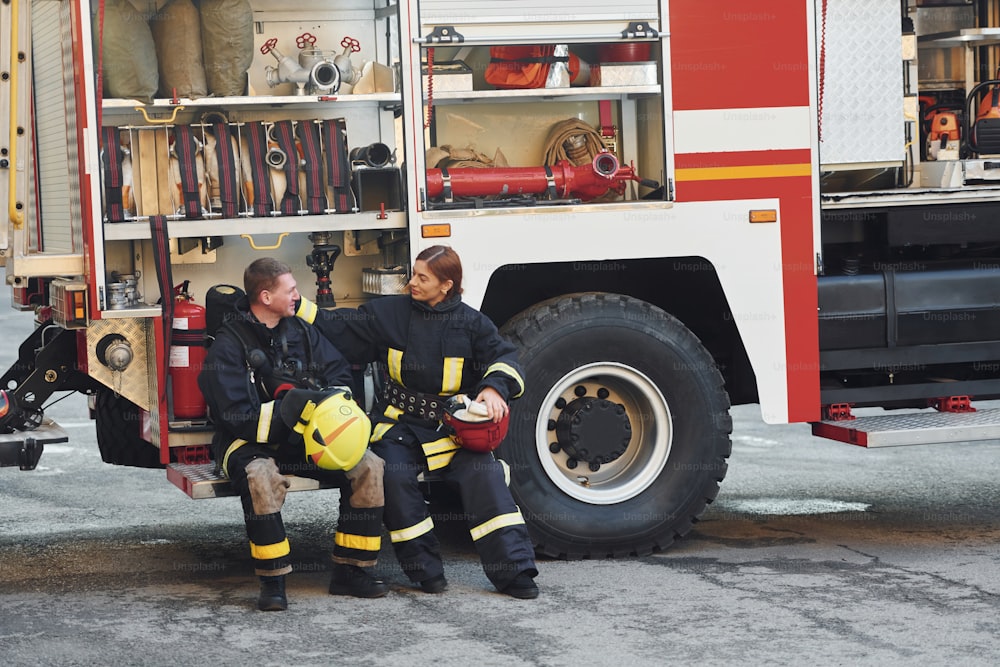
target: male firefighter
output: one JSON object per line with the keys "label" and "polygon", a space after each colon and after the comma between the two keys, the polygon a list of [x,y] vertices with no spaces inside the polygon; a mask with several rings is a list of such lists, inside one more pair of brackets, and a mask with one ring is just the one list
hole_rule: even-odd
{"label": "male firefighter", "polygon": [[290,549],[280,512],[289,484],[283,472],[332,481],[341,488],[338,524],[332,554],[333,570],[329,594],[371,598],[385,596],[389,587],[370,573],[380,549],[380,534],[384,503],[382,460],[367,449],[371,423],[347,390],[351,382],[350,366],[330,341],[293,315],[300,296],[289,266],[272,258],[260,258],[249,265],[243,274],[246,296],[237,303],[234,315],[217,333],[198,379],[216,429],[213,443],[217,462],[241,496],[251,554],[261,585],[257,606],[262,611],[286,610],[285,576],[291,572]]}

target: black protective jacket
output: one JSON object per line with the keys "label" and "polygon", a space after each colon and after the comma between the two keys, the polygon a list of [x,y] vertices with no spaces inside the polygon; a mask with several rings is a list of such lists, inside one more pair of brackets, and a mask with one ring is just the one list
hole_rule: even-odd
{"label": "black protective jacket", "polygon": [[[442,396],[464,393],[474,399],[484,387],[493,387],[507,401],[520,395],[524,390],[523,372],[517,361],[517,348],[500,335],[491,320],[456,296],[431,307],[406,295],[392,295],[375,299],[356,309],[318,310],[314,324],[354,363],[380,362],[386,366],[390,380],[412,390]],[[383,398],[379,396],[373,417],[382,422],[396,420]]]}
{"label": "black protective jacket", "polygon": [[[385,365],[390,380],[415,391],[445,396],[463,393],[474,399],[485,387],[493,387],[507,402],[524,392],[524,375],[517,361],[517,350],[511,342],[502,337],[490,319],[455,296],[432,307],[403,294],[380,297],[356,309],[319,310],[315,316],[316,327],[337,346],[352,363],[378,362]],[[372,416],[381,421],[396,421],[383,398],[379,397]]]}
{"label": "black protective jacket", "polygon": [[[197,382],[207,402],[217,432],[213,441],[218,461],[234,439],[242,439],[248,442],[278,445],[301,438],[279,418],[281,398],[274,398],[274,391],[283,384],[290,384],[298,388],[351,386],[350,366],[337,349],[315,328],[295,318],[284,318],[274,329],[268,329],[253,316],[245,298],[237,304],[240,324],[222,326],[209,350]],[[253,369],[247,354],[255,346],[262,353]],[[243,331],[246,343],[236,334]]]}

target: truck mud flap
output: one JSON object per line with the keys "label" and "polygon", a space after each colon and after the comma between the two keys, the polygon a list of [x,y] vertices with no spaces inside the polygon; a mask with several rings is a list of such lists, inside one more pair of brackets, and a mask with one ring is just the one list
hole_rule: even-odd
{"label": "truck mud flap", "polygon": [[0,467],[18,466],[22,470],[34,470],[43,451],[44,445],[68,442],[69,438],[67,433],[54,421],[48,420],[32,431],[22,431],[5,434],[0,434]]}

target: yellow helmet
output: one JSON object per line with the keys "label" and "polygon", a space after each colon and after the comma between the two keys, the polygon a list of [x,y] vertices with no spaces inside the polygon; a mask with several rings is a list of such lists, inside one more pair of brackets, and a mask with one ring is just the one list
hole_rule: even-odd
{"label": "yellow helmet", "polygon": [[[361,460],[367,447],[371,432],[370,420],[348,391],[339,390],[322,399],[317,405],[310,400],[301,414],[307,421],[299,421],[293,429],[303,435],[306,458],[320,468],[330,470],[350,470]],[[309,405],[314,406],[309,415]]]}

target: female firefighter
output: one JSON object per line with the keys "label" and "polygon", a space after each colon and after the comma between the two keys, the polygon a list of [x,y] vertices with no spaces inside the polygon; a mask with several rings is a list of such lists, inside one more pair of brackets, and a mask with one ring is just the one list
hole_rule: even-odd
{"label": "female firefighter", "polygon": [[[448,246],[431,246],[417,256],[409,286],[410,294],[380,297],[357,310],[320,310],[304,299],[297,314],[318,327],[354,363],[381,362],[387,366],[388,382],[373,411],[372,450],[385,460],[385,523],[403,572],[426,593],[441,593],[447,588],[437,538],[416,477],[425,470],[434,473],[459,491],[470,532],[488,578],[500,592],[528,600],[538,596],[534,552],[522,517],[507,486],[508,467],[491,453],[505,434],[509,415],[508,400],[522,394],[524,387],[514,345],[500,336],[493,322],[461,300],[462,265],[456,252]],[[445,416],[449,398],[461,395],[474,398],[487,420],[472,426]]]}

